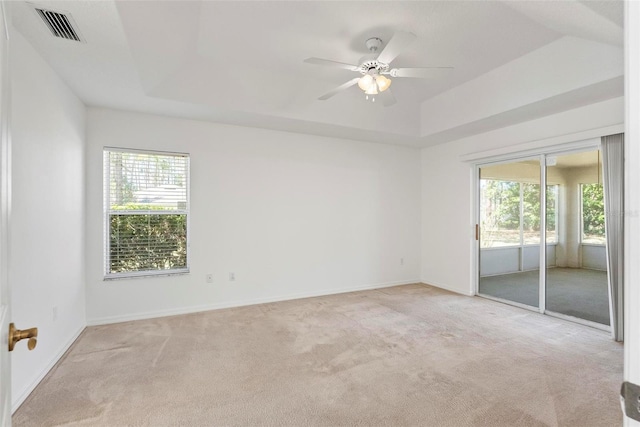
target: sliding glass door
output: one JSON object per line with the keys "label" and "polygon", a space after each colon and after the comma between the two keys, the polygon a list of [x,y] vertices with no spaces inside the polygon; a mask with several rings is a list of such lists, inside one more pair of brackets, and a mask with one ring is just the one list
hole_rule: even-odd
{"label": "sliding glass door", "polygon": [[479,262],[479,294],[501,299],[532,307],[539,307],[540,213],[540,161],[536,158],[523,161],[497,164],[480,168],[479,175],[480,181]]}
{"label": "sliding glass door", "polygon": [[479,168],[478,219],[478,294],[487,297],[534,309],[553,315],[606,325],[610,324],[604,221],[604,207],[600,158],[598,150],[557,155],[543,155],[517,161],[485,165]]}
{"label": "sliding glass door", "polygon": [[547,312],[573,317],[604,325],[610,325],[606,253],[605,216],[601,163],[598,149],[593,151],[574,153],[547,157],[547,183],[553,183],[555,194],[547,193],[547,218],[549,218],[549,207],[551,199],[557,208],[554,212],[556,221],[560,224],[557,235],[552,236],[547,232],[547,242],[553,250],[547,250],[547,264],[546,277],[545,308]]}

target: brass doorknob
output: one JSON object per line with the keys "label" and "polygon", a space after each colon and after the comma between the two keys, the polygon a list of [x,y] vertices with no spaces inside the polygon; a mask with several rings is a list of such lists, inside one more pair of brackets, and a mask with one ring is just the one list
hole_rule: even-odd
{"label": "brass doorknob", "polygon": [[15,344],[19,341],[23,339],[29,339],[27,345],[29,350],[33,350],[37,344],[37,340],[38,330],[36,327],[24,330],[20,330],[16,329],[14,323],[9,324],[9,331],[8,342],[9,351],[13,351]]}

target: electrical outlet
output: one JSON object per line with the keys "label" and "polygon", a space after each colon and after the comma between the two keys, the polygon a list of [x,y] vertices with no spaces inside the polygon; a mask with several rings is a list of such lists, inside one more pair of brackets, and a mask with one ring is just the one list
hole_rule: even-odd
{"label": "electrical outlet", "polygon": [[206,283],[213,283],[213,274],[211,273],[207,273],[205,277]]}
{"label": "electrical outlet", "polygon": [[637,421],[640,421],[640,386],[629,382],[624,382],[622,386],[621,393],[621,397],[624,401],[624,407],[626,416]]}
{"label": "electrical outlet", "polygon": [[235,274],[234,272],[230,272],[229,275],[229,281],[235,281]]}
{"label": "electrical outlet", "polygon": [[52,321],[56,322],[58,315],[58,308],[57,306],[53,306],[52,311]]}

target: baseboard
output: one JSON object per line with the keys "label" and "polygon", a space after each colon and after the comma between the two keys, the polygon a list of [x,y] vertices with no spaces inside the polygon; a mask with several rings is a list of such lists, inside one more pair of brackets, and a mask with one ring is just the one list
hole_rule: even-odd
{"label": "baseboard", "polygon": [[52,359],[31,384],[26,387],[18,397],[12,396],[12,408],[11,413],[13,414],[24,402],[44,378],[75,342],[86,327],[84,325],[75,332],[71,338],[63,347]]}
{"label": "baseboard", "polygon": [[380,289],[389,287],[419,283],[419,279],[406,281],[388,282],[380,284],[360,286],[313,292],[308,292],[245,300],[195,306],[139,313],[127,315],[123,315],[88,319],[88,326],[94,326],[138,320],[148,319],[208,311],[222,309],[246,306],[299,299],[338,294],[368,290]]}
{"label": "baseboard", "polygon": [[474,292],[463,292],[458,289],[455,288],[448,285],[443,284],[428,280],[422,280],[421,283],[446,290],[452,292],[463,295],[468,296],[474,296]]}

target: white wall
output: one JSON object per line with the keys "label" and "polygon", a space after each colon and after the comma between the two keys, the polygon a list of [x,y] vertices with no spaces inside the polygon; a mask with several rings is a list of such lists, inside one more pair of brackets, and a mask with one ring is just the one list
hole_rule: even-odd
{"label": "white wall", "polygon": [[[34,351],[28,351],[24,341],[18,344],[12,354],[12,397],[14,410],[64,352],[86,325],[85,303],[84,258],[84,145],[85,107],[18,32],[11,33],[12,112],[12,215],[10,224],[9,277],[12,290],[13,321],[19,329],[39,327],[38,345]],[[57,308],[57,319],[53,318],[53,308]]]}
{"label": "white wall", "polygon": [[606,271],[608,267],[606,261],[606,246],[602,245],[590,245],[586,244],[581,246],[581,264],[583,268],[590,269],[602,270]]}
{"label": "white wall", "polygon": [[493,152],[502,154],[530,148],[573,141],[576,134],[593,136],[600,133],[600,128],[623,124],[624,106],[621,97],[528,122],[452,142],[422,149],[422,253],[421,278],[423,282],[465,294],[473,294],[471,274],[471,255],[475,243],[472,223],[471,200],[472,164],[461,160],[471,153]]}
{"label": "white wall", "polygon": [[[640,2],[625,2],[625,52],[626,56],[625,77],[626,105],[625,140],[625,259],[634,261],[624,263],[624,380],[640,385],[640,264],[636,260],[640,258],[640,124],[637,119],[640,114]],[[624,417],[624,427],[640,426],[640,422]]]}
{"label": "white wall", "polygon": [[[416,149],[217,124],[110,110],[89,108],[87,127],[87,187],[95,190],[87,194],[87,300],[88,320],[91,324],[185,312],[418,281],[420,273],[420,152]],[[191,273],[187,275],[111,281],[103,281],[102,149],[111,146],[185,152],[191,154]],[[205,283],[206,273],[213,273],[214,283]],[[235,272],[236,282],[228,281],[229,272]]]}
{"label": "white wall", "polygon": [[[525,245],[523,246],[516,246],[492,248],[484,248],[480,250],[480,258],[479,262],[480,268],[480,276],[483,277],[513,273],[521,271],[529,271],[539,269],[540,263],[540,245]],[[546,253],[547,257],[546,267],[551,267],[555,266],[556,254],[556,244],[548,244]]]}

